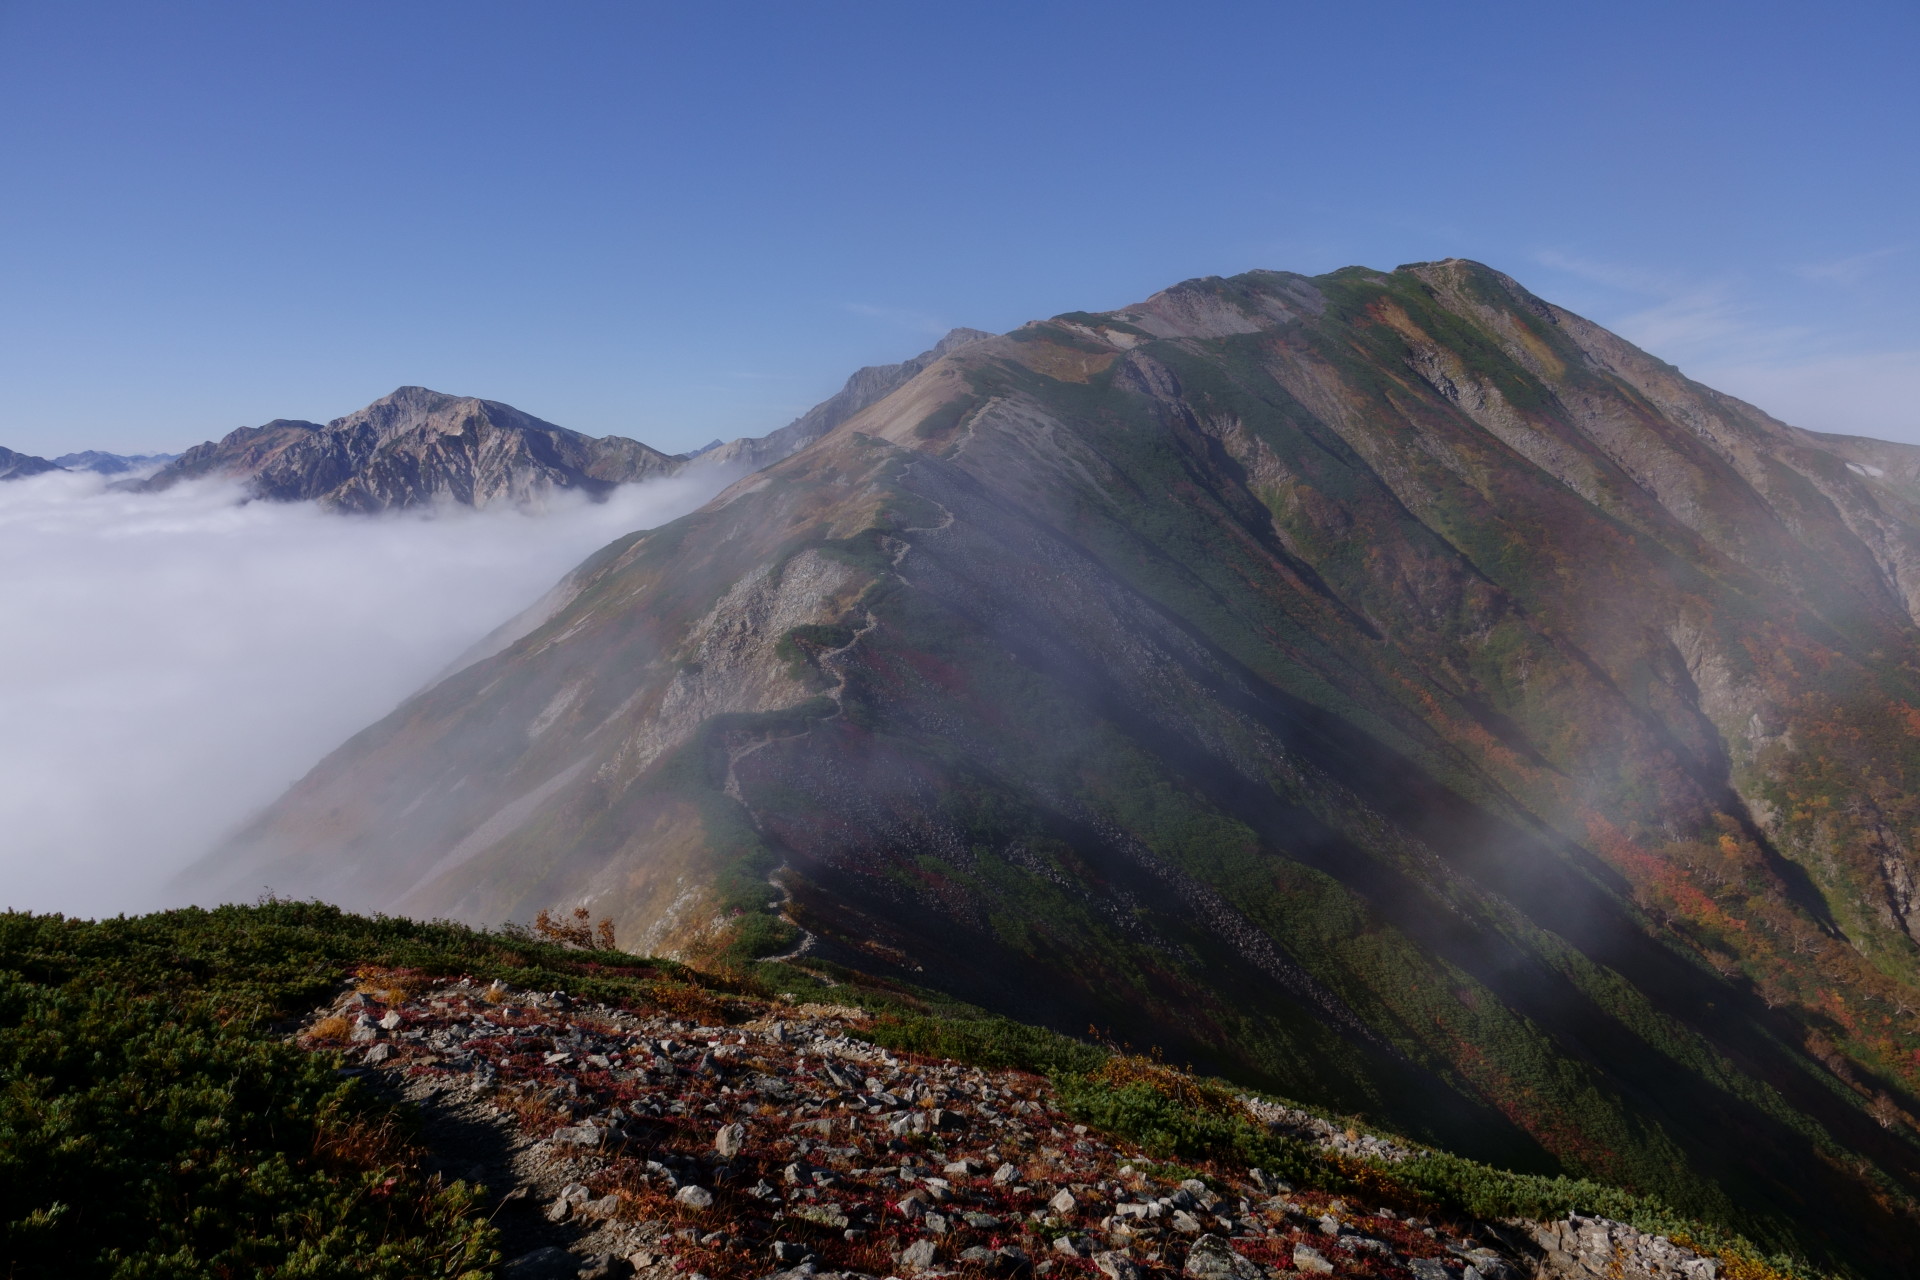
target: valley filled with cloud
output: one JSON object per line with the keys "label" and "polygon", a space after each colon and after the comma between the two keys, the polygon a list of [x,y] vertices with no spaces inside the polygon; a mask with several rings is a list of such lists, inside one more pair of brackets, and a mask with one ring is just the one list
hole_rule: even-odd
{"label": "valley filled with cloud", "polygon": [[7,626],[0,631],[0,906],[95,915],[175,904],[165,888],[170,877],[280,792],[344,739],[384,714],[493,629],[527,607],[586,555],[622,533],[660,523],[697,506],[714,491],[711,478],[628,485],[602,503],[560,498],[543,512],[447,510],[424,516],[348,517],[300,504],[247,501],[235,484],[186,484],[153,494],[109,491],[97,477],[57,473],[0,486],[0,577],[7,581]]}

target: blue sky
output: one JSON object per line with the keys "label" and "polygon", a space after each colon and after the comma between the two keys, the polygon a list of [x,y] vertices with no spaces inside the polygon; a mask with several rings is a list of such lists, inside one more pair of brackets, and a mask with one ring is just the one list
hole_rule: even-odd
{"label": "blue sky", "polygon": [[1262,267],[1314,271],[1463,255],[1490,262],[1703,377],[1803,425],[1920,440],[1919,6],[1901,4],[1016,4],[272,3],[69,4],[0,0],[0,444],[29,451],[176,448],[278,415],[329,419],[408,382],[504,400],[566,426],[679,448],[781,425],[862,364],[904,358],[950,324],[1002,329],[1063,310],[1117,307],[1182,278]]}

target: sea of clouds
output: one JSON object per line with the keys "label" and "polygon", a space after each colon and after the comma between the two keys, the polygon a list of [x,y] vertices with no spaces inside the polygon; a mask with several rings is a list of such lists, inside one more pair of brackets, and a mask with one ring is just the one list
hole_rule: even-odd
{"label": "sea of clouds", "polygon": [[603,504],[564,499],[543,512],[449,510],[428,515],[342,516],[308,504],[249,502],[229,483],[199,483],[147,495],[110,491],[97,476],[52,474],[0,485],[0,906],[92,916],[172,905],[167,879],[272,800],[342,740],[381,717],[497,626],[531,604],[588,554],[619,535],[677,517],[712,496],[714,480],[668,480],[624,487]]}

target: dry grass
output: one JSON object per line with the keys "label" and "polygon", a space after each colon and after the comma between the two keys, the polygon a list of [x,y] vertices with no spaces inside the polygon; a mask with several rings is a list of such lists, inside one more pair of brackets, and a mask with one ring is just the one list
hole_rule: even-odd
{"label": "dry grass", "polygon": [[1677,1233],[1670,1237],[1674,1242],[1718,1261],[1721,1266],[1721,1274],[1728,1280],[1793,1280],[1788,1275],[1762,1261],[1745,1254],[1716,1250],[1701,1244],[1683,1233]]}
{"label": "dry grass", "polygon": [[534,924],[534,934],[543,940],[583,949],[617,950],[614,928],[610,919],[604,917],[594,924],[589,909],[577,906],[571,913],[571,920],[563,919],[544,908],[538,911]]}
{"label": "dry grass", "polygon": [[553,1130],[571,1122],[571,1115],[554,1106],[543,1096],[513,1091],[508,1091],[495,1096],[492,1100],[499,1110],[516,1118],[521,1125],[543,1137],[551,1134]]}
{"label": "dry grass", "polygon": [[372,1122],[360,1118],[341,1124],[324,1125],[315,1135],[315,1156],[326,1167],[345,1169],[371,1169],[411,1164],[418,1153],[401,1135],[390,1118]]}
{"label": "dry grass", "polygon": [[647,995],[662,1011],[674,1017],[693,1021],[703,1025],[726,1024],[729,1020],[729,1004],[699,987],[680,983],[662,982],[649,985]]}
{"label": "dry grass", "polygon": [[316,1041],[344,1041],[349,1038],[352,1030],[352,1021],[342,1015],[332,1015],[317,1020],[306,1032],[307,1038]]}
{"label": "dry grass", "polygon": [[1219,1113],[1233,1110],[1236,1105],[1231,1095],[1216,1084],[1198,1081],[1191,1075],[1167,1064],[1158,1058],[1132,1054],[1114,1054],[1095,1074],[1095,1079],[1116,1089],[1140,1084],[1183,1106],[1196,1110]]}
{"label": "dry grass", "polygon": [[404,1004],[432,984],[425,976],[415,971],[371,968],[364,968],[355,972],[355,989],[389,1006]]}

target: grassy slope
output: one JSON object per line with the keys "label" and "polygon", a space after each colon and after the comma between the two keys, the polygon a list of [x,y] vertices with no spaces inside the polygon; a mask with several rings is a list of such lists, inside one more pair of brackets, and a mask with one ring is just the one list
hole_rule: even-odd
{"label": "grassy slope", "polygon": [[485,978],[714,1022],[746,1018],[775,991],[862,1005],[880,1016],[872,1036],[897,1048],[1052,1075],[1075,1115],[1170,1158],[1260,1165],[1304,1185],[1357,1190],[1393,1202],[1483,1217],[1551,1217],[1573,1210],[1600,1212],[1718,1248],[1749,1277],[1811,1273],[1777,1257],[1769,1264],[1724,1225],[1683,1220],[1659,1203],[1592,1182],[1513,1175],[1437,1152],[1396,1168],[1332,1158],[1239,1120],[1224,1087],[912,990],[856,978],[828,989],[804,971],[728,960],[707,974],[617,953],[585,953],[450,925],[351,916],[318,904],[274,903],[96,922],[12,913],[0,917],[0,1244],[14,1277],[480,1276],[496,1262],[480,1191],[421,1180],[405,1138],[405,1119],[334,1075],[331,1055],[305,1055],[286,1043],[287,1025],[364,967]]}

